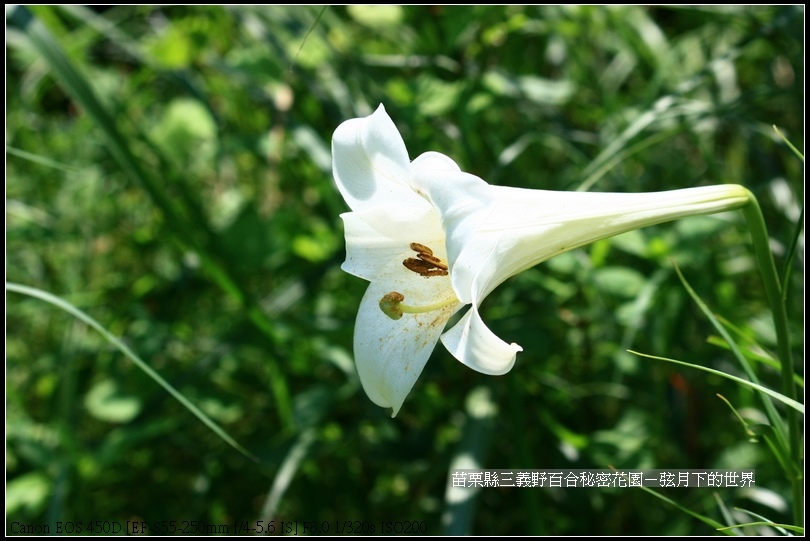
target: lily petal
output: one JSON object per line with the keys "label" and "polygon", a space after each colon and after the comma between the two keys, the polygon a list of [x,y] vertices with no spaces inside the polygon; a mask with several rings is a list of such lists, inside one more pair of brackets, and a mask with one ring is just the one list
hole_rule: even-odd
{"label": "lily petal", "polygon": [[361,212],[344,213],[340,216],[344,222],[347,254],[346,259],[341,268],[346,272],[372,282],[379,278],[381,270],[393,260],[398,260],[401,266],[401,260],[414,255],[407,250],[411,242],[417,242],[443,250],[445,242],[438,215],[430,209],[422,210],[417,209],[409,213],[401,213],[392,214],[382,208],[374,208]]}
{"label": "lily petal", "polygon": [[441,341],[448,351],[461,363],[481,373],[489,375],[502,375],[508,373],[514,365],[517,352],[523,351],[522,347],[514,343],[508,344],[492,332],[481,319],[477,305],[473,305],[453,327],[441,336]]}
{"label": "lily petal", "polygon": [[333,174],[340,192],[351,209],[359,211],[382,206],[393,210],[401,209],[402,205],[415,206],[426,209],[430,206],[411,189],[408,182],[410,162],[403,138],[381,104],[376,111],[368,117],[345,121],[336,129],[332,140]]}
{"label": "lily petal", "polygon": [[[488,244],[483,237],[477,235],[479,228],[492,211],[493,195],[493,187],[478,177],[461,171],[455,162],[445,155],[434,152],[426,152],[418,157],[412,164],[411,184],[415,190],[426,198],[441,216],[441,223],[447,238],[446,242],[453,287],[459,299],[466,303],[472,303],[472,283],[480,269],[480,264],[472,264],[469,260],[485,260],[491,252],[498,235],[490,238]],[[462,252],[466,252],[465,259],[460,259]],[[478,240],[474,245],[469,242],[473,239]]]}
{"label": "lily petal", "polygon": [[400,319],[392,320],[380,310],[379,303],[383,296],[391,292],[401,290],[406,292],[405,303],[421,305],[454,298],[448,277],[435,277],[425,278],[405,269],[401,262],[406,253],[390,262],[368,288],[361,302],[355,326],[354,345],[355,362],[364,390],[372,401],[379,406],[393,408],[392,417],[396,415],[422,371],[450,317],[463,306],[459,301],[452,302],[441,308],[426,313],[406,314]]}
{"label": "lily petal", "polygon": [[476,237],[470,239],[459,258],[469,261],[465,253],[468,249],[477,258],[481,251],[489,249],[494,235],[498,235],[496,255],[498,278],[479,282],[487,287],[477,292],[482,298],[506,279],[566,251],[633,230],[689,216],[709,214],[732,210],[747,204],[751,192],[739,185],[717,185],[660,192],[641,193],[558,192],[493,186],[493,209],[479,229]]}
{"label": "lily petal", "polygon": [[[481,272],[473,281],[472,306],[459,322],[441,336],[441,341],[452,355],[463,364],[479,372],[490,375],[503,375],[511,370],[515,362],[517,352],[523,351],[521,347],[514,343],[508,344],[492,332],[483,321],[477,308],[484,297],[478,293],[495,288],[487,283],[478,283],[498,279],[498,275],[492,272],[485,273]],[[493,259],[498,253],[494,249],[484,260],[485,264],[481,269],[491,269],[495,267]]]}

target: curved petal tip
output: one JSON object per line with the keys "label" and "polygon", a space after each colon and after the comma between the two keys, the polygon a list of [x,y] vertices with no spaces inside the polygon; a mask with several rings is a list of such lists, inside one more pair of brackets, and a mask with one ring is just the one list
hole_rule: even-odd
{"label": "curved petal tip", "polygon": [[452,355],[463,364],[479,372],[489,375],[502,375],[510,371],[514,365],[517,352],[522,351],[522,347],[514,343],[508,344],[493,333],[486,325],[480,316],[477,308],[474,304],[455,326],[441,336],[441,341]]}
{"label": "curved petal tip", "polygon": [[339,190],[352,210],[357,211],[381,205],[391,204],[395,205],[410,198],[419,198],[408,185],[410,162],[405,144],[398,130],[382,105],[369,117],[350,119],[339,125],[332,136],[332,156],[333,174]]}

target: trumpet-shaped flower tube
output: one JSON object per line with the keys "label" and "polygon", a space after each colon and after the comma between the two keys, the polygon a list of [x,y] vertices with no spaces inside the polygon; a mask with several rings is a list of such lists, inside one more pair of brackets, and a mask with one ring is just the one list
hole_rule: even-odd
{"label": "trumpet-shaped flower tube", "polygon": [[[354,358],[363,387],[372,402],[397,412],[415,383],[439,339],[458,361],[484,374],[499,375],[511,370],[521,346],[501,340],[484,323],[477,309],[487,294],[508,278],[558,254],[610,236],[687,216],[715,213],[741,207],[749,201],[749,192],[740,185],[723,185],[639,194],[563,192],[492,186],[476,176],[463,172],[450,157],[429,151],[410,161],[403,139],[382,105],[369,117],[347,120],[337,128],[332,139],[333,172],[337,186],[352,212],[340,215],[344,219],[347,256],[342,270],[371,282],[359,307],[354,336]],[[472,306],[453,327],[443,333],[448,320],[467,304]]]}

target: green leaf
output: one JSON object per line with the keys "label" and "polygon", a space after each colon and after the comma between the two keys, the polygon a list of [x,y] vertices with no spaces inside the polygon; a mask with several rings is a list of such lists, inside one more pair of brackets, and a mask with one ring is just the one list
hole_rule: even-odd
{"label": "green leaf", "polygon": [[5,509],[7,516],[14,516],[20,513],[25,513],[34,516],[40,512],[45,506],[51,490],[51,481],[43,472],[34,471],[8,481],[6,488],[6,500]]}
{"label": "green leaf", "polygon": [[116,423],[127,423],[136,417],[141,410],[142,405],[138,397],[123,394],[114,380],[106,379],[95,384],[88,392],[85,398],[84,404],[90,414],[100,420]]}

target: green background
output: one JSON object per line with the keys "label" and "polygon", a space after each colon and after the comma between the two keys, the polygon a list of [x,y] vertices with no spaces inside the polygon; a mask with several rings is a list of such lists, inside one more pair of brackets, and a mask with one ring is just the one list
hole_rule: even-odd
{"label": "green background", "polygon": [[[211,532],[258,521],[312,521],[381,534],[381,521],[419,521],[429,534],[711,534],[713,528],[639,489],[487,489],[454,506],[445,495],[451,463],[467,455],[486,468],[757,468],[757,490],[660,490],[680,505],[724,523],[754,520],[735,506],[780,522],[790,522],[789,483],[763,441],[752,441],[719,392],[752,423],[762,422],[761,404],[752,392],[717,376],[629,354],[627,349],[678,359],[741,376],[741,369],[677,278],[674,262],[713,311],[736,326],[740,343],[753,359],[774,351],[773,325],[741,212],[693,218],[633,232],[562,255],[505,282],[481,306],[484,319],[498,336],[523,347],[513,371],[502,377],[483,376],[462,366],[439,345],[396,419],[365,397],[354,371],[351,347],[354,319],[366,283],[339,270],[345,254],[340,213],[348,211],[331,178],[330,135],[343,120],[370,114],[381,102],[401,132],[412,158],[434,149],[492,184],[544,189],[643,192],[725,183],[742,183],[757,196],[765,213],[780,274],[786,274],[795,359],[803,352],[803,235],[791,269],[785,261],[803,206],[803,164],[775,134],[773,124],[803,150],[803,7],[646,8],[636,7],[219,7],[13,8],[7,12],[6,280],[51,292],[91,315],[258,459],[254,461],[232,448],[94,330],[53,306],[12,291],[6,294],[6,524],[36,525],[96,521],[146,521],[154,534],[165,520]],[[778,389],[778,370],[758,362],[762,384]]]}

